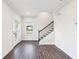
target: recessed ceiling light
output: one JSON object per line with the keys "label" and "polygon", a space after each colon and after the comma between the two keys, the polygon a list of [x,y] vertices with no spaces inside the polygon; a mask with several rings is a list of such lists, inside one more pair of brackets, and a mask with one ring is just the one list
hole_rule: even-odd
{"label": "recessed ceiling light", "polygon": [[26,12],[26,15],[31,15],[33,13],[29,12]]}
{"label": "recessed ceiling light", "polygon": [[64,0],[59,0],[62,1]]}
{"label": "recessed ceiling light", "polygon": [[39,15],[48,15],[48,13],[46,12],[43,12],[39,13]]}

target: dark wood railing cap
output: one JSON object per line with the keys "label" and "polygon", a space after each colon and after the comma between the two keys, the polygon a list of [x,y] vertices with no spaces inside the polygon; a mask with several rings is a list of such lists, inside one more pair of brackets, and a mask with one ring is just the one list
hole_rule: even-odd
{"label": "dark wood railing cap", "polygon": [[51,22],[41,30],[38,31],[41,32],[42,31],[53,23],[55,22],[53,21]]}

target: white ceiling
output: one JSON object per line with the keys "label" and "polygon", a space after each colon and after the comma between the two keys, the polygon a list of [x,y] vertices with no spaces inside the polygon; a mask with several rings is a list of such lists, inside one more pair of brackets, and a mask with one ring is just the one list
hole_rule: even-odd
{"label": "white ceiling", "polygon": [[28,14],[35,15],[41,12],[47,12],[52,13],[53,11],[56,7],[64,2],[68,1],[66,0],[4,0],[12,9],[13,7],[13,11],[14,10],[22,16],[24,16]]}

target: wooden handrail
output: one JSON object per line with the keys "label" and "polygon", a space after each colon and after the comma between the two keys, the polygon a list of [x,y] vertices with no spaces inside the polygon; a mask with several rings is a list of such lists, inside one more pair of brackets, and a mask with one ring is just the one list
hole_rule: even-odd
{"label": "wooden handrail", "polygon": [[55,21],[53,21],[50,23],[41,30],[39,30],[39,32],[43,31],[43,30],[53,23]]}

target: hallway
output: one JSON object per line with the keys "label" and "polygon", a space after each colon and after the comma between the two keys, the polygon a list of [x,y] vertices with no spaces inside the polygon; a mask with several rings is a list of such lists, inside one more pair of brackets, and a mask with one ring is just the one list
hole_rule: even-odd
{"label": "hallway", "polygon": [[77,34],[77,28],[76,11],[76,0],[2,0],[2,58],[5,59],[77,59]]}
{"label": "hallway", "polygon": [[38,41],[21,41],[11,52],[3,59],[73,59],[68,56],[68,55],[63,52],[58,48],[54,45],[39,45]]}

